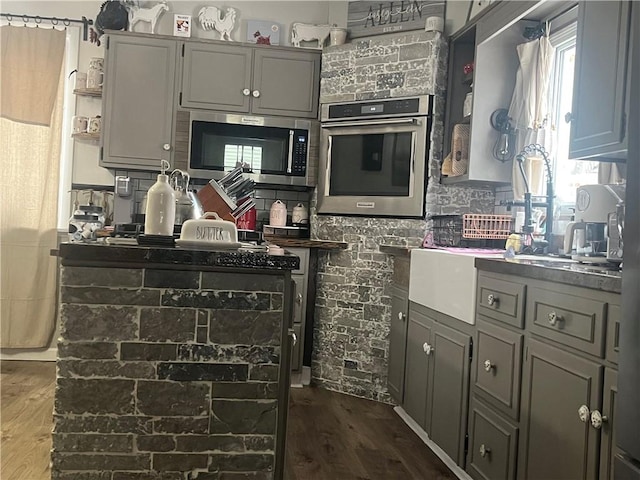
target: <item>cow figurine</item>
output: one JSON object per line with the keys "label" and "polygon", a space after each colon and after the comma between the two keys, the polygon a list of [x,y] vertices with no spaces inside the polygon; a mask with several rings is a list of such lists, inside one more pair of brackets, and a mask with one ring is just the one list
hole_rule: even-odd
{"label": "cow figurine", "polygon": [[331,25],[318,25],[299,23],[294,23],[292,27],[291,36],[291,42],[294,47],[301,47],[300,43],[303,41],[317,41],[318,43],[316,48],[322,49],[331,29]]}

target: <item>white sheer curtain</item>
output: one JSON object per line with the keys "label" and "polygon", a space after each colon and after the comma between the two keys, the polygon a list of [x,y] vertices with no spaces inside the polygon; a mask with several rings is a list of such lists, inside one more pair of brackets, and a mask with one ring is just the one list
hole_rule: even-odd
{"label": "white sheer curtain", "polygon": [[[515,86],[509,111],[509,116],[515,124],[516,132],[515,151],[516,155],[524,146],[534,143],[542,145],[548,152],[551,148],[551,133],[547,122],[549,85],[555,50],[546,35],[538,39],[518,45],[517,50],[520,64],[517,73]],[[526,169],[532,193],[541,195],[544,182],[544,163],[541,157],[532,156],[527,158]],[[524,180],[515,159],[513,163],[512,182],[515,200],[521,200],[525,192]]]}
{"label": "white sheer curtain", "polygon": [[0,175],[0,346],[7,348],[35,348],[47,346],[55,325],[56,293],[56,261],[48,252],[57,245],[57,208],[62,112],[62,67],[65,44],[65,32],[50,29],[3,26],[0,30],[0,157],[2,168]]}

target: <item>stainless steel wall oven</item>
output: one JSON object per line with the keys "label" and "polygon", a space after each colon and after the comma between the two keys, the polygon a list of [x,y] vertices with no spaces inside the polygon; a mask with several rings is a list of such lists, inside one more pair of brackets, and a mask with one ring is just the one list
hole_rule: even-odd
{"label": "stainless steel wall oven", "polygon": [[426,172],[430,141],[433,96],[365,101],[361,102],[326,104],[322,106],[321,129],[321,144],[318,201],[318,213],[323,214],[333,214],[402,217],[423,217],[426,185]]}

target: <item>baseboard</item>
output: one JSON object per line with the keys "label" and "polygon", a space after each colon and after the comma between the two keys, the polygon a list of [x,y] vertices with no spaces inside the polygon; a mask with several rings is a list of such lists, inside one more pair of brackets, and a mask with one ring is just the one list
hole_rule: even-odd
{"label": "baseboard", "polygon": [[0,349],[0,360],[7,361],[11,360],[28,361],[48,361],[55,362],[57,357],[57,348],[53,347],[45,349],[10,349],[6,348]]}
{"label": "baseboard", "polygon": [[459,480],[474,480],[461,468],[436,444],[431,440],[429,438],[427,434],[406,412],[402,407],[397,406],[393,409],[399,416],[418,436],[445,464]]}

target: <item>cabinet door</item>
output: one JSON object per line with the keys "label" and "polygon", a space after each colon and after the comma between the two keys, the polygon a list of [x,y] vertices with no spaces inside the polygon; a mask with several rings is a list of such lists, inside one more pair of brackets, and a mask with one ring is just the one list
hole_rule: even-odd
{"label": "cabinet door", "polygon": [[427,405],[427,431],[431,439],[455,461],[460,465],[464,466],[464,446],[467,422],[468,404],[468,392],[470,369],[470,353],[471,337],[441,324],[435,324],[432,331],[431,340],[432,349],[429,370],[429,391]]}
{"label": "cabinet door", "polygon": [[125,168],[159,168],[161,159],[172,160],[171,147],[174,116],[175,83],[177,52],[177,41],[155,38],[111,35],[107,42],[103,99],[103,110],[104,124],[102,166]]}
{"label": "cabinet door", "polygon": [[205,44],[194,42],[186,42],[184,46],[184,65],[182,75],[182,96],[181,103],[182,107],[221,110],[229,112],[249,112],[251,92],[252,47],[229,45]]}
{"label": "cabinet door", "polygon": [[614,461],[615,455],[619,452],[616,446],[615,427],[616,405],[618,376],[617,371],[610,368],[605,368],[603,395],[603,406],[601,414],[606,418],[601,427],[602,434],[601,441],[600,474],[599,480],[614,480]]}
{"label": "cabinet door", "polygon": [[[520,444],[518,462],[518,478],[530,480],[576,479],[591,480],[598,479],[599,431],[590,426],[589,412],[600,407],[602,376],[602,367],[596,363],[530,338],[523,373],[522,410],[522,440]],[[582,419],[579,410],[583,406],[587,413]]]}
{"label": "cabinet door", "polygon": [[298,324],[302,322],[305,318],[305,302],[304,302],[306,293],[305,290],[305,275],[292,275],[292,279],[295,285],[293,308],[293,320],[294,324]]}
{"label": "cabinet door", "polygon": [[252,102],[252,112],[256,114],[290,116],[312,118],[317,118],[319,86],[320,56],[318,52],[298,52],[271,50],[267,48],[261,49],[256,48],[254,55]]}
{"label": "cabinet door", "polygon": [[292,336],[293,348],[292,353],[291,366],[291,370],[294,372],[299,372],[302,366],[302,342],[304,342],[304,338],[302,338],[301,325],[299,324],[294,324],[293,329],[293,334],[296,336]]}
{"label": "cabinet door", "polygon": [[408,293],[404,290],[394,286],[391,290],[391,322],[389,340],[389,356],[388,387],[390,395],[401,405],[403,400],[407,331]]}
{"label": "cabinet door", "polygon": [[415,310],[411,310],[409,316],[406,353],[406,365],[404,391],[404,409],[419,425],[426,429],[425,425],[428,384],[428,378],[429,352],[431,347],[429,343],[431,335],[432,321]]}
{"label": "cabinet door", "polygon": [[612,154],[626,149],[625,132],[625,99],[630,32],[629,23],[631,2],[623,1],[585,1],[579,3],[579,11],[570,144],[569,157],[577,159],[598,155]]}

